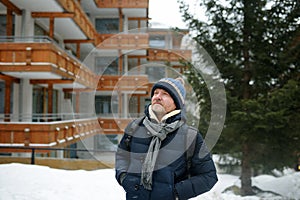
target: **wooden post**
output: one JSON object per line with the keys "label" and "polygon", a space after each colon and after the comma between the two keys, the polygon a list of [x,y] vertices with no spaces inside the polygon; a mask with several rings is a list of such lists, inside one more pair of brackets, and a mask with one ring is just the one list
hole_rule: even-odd
{"label": "wooden post", "polygon": [[29,128],[25,128],[24,131],[24,146],[29,146],[30,142],[30,129]]}
{"label": "wooden post", "polygon": [[82,44],[78,43],[76,45],[76,56],[79,60],[80,58],[80,45]]}
{"label": "wooden post", "polygon": [[[54,84],[50,83],[48,85],[48,114],[52,114],[53,112],[53,85]],[[48,119],[48,121],[52,121],[52,119]],[[49,117],[52,117],[52,115],[49,115]]]}
{"label": "wooden post", "polygon": [[119,32],[123,32],[123,15],[122,10],[123,9],[119,8]]}
{"label": "wooden post", "polygon": [[54,19],[55,18],[51,17],[49,19],[49,37],[53,39],[54,37]]}
{"label": "wooden post", "polygon": [[121,75],[123,74],[123,58],[121,50],[119,50],[118,53],[118,58],[119,56],[118,63],[118,69],[119,67],[118,71],[119,70],[118,74]]}
{"label": "wooden post", "polygon": [[32,48],[31,47],[27,47],[26,50],[26,64],[27,66],[31,65],[32,52]]}
{"label": "wooden post", "polygon": [[7,80],[5,82],[5,103],[4,101],[5,107],[4,105],[5,112],[5,116],[4,120],[5,122],[9,122],[10,120],[10,111],[11,103],[10,105],[11,99],[11,81]]}
{"label": "wooden post", "polygon": [[12,33],[13,27],[13,13],[11,9],[7,9],[7,14],[6,18],[7,22],[6,29],[6,34],[7,36],[11,36],[14,34]]}
{"label": "wooden post", "polygon": [[138,58],[138,64],[137,62],[138,69],[138,73],[140,76],[141,70],[141,66],[140,68],[141,64],[141,58]]}

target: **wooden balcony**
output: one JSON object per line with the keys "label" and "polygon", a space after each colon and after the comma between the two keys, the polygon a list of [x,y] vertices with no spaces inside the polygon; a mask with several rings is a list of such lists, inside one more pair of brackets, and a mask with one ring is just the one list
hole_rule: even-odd
{"label": "wooden balcony", "polygon": [[148,8],[148,1],[150,0],[94,0],[96,5],[100,8]]}
{"label": "wooden balcony", "polygon": [[134,33],[128,34],[121,33],[119,34],[99,34],[98,37],[98,42],[97,48],[102,49],[141,49],[148,48],[149,44],[149,35],[144,33],[140,33],[132,34]]}
{"label": "wooden balcony", "polygon": [[98,43],[97,40],[98,39],[97,34],[98,34],[94,26],[85,13],[82,9],[80,4],[78,1],[70,0],[57,0],[58,3],[67,11],[74,14],[75,17],[73,19],[76,24],[77,24],[87,37],[89,39],[93,39],[95,40],[94,44],[96,45]]}
{"label": "wooden balcony", "polygon": [[110,91],[114,90],[121,91],[143,91],[147,92],[149,89],[149,83],[148,76],[143,75],[145,76],[139,75],[135,76],[129,75],[131,76],[106,75],[104,75],[100,77],[99,78],[97,90],[102,91]]}
{"label": "wooden balcony", "polygon": [[170,50],[166,49],[149,49],[148,52],[148,59],[151,61],[167,61],[174,62],[182,60],[185,61],[191,61],[192,55],[192,51],[190,50],[186,50],[174,49]]}
{"label": "wooden balcony", "polygon": [[84,138],[100,133],[101,129],[97,119],[80,119],[75,120],[52,122],[37,123],[19,122],[0,122],[0,146],[25,146],[46,147],[50,147],[65,146],[69,144],[74,143]]}
{"label": "wooden balcony", "polygon": [[87,87],[95,87],[96,76],[92,71],[81,63],[76,59],[70,56],[65,52],[61,49],[55,45],[49,42],[42,43],[18,42],[4,42],[0,44],[0,71],[4,73],[7,72],[21,72],[24,74],[30,72],[47,72],[53,74],[55,74],[62,79],[70,79]]}
{"label": "wooden balcony", "polygon": [[98,119],[100,126],[105,134],[123,134],[124,132],[124,130],[128,124],[132,119],[126,119],[116,118],[118,119],[110,118],[98,118]]}
{"label": "wooden balcony", "polygon": [[[128,124],[132,119],[112,118],[101,118],[95,119],[81,119],[64,121],[50,122],[41,122],[37,123],[29,122],[0,122],[0,145],[1,147],[0,152],[29,152],[31,149],[5,148],[6,147],[64,147],[71,144],[79,141],[87,137],[102,133],[103,134],[123,134],[125,129]],[[46,152],[50,150],[39,150]]]}

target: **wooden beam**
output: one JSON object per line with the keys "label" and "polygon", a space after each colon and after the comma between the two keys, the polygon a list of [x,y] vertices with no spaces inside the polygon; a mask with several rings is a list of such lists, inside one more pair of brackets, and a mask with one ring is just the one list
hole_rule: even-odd
{"label": "wooden beam", "polygon": [[145,21],[150,20],[153,18],[143,17],[128,17],[128,20],[131,21],[131,20],[134,21]]}
{"label": "wooden beam", "polygon": [[144,58],[145,59],[149,57],[146,55],[128,55],[129,60],[130,59],[134,59],[135,58],[140,59]]}
{"label": "wooden beam", "polygon": [[75,43],[76,45],[76,54],[77,58],[81,59],[80,58],[80,44],[83,43],[93,43],[96,41],[92,39],[79,40],[75,39],[72,40],[73,39],[68,40],[64,40],[64,43]]}
{"label": "wooden beam", "polygon": [[91,39],[95,39],[94,45],[96,46],[98,43],[98,34],[93,24],[85,13],[78,1],[70,0],[56,0],[57,3],[66,11],[70,13],[75,13],[75,15],[73,18],[73,20],[83,32],[86,36],[87,38]]}
{"label": "wooden beam", "polygon": [[49,37],[52,38],[54,37],[54,19],[57,18],[73,18],[75,17],[75,13],[73,12],[32,12],[31,15],[34,18],[49,18],[50,22],[49,27]]}
{"label": "wooden beam", "polygon": [[0,75],[0,79],[4,80],[5,81],[11,81],[16,83],[20,83],[20,79],[18,78],[12,77],[7,75],[1,74]]}
{"label": "wooden beam", "polygon": [[95,89],[87,88],[63,88],[63,90],[62,88],[63,92],[68,93],[72,93],[76,94],[74,93],[89,92],[95,92]]}
{"label": "wooden beam", "polygon": [[97,7],[100,8],[148,8],[149,6],[149,0],[114,0],[94,0]]}
{"label": "wooden beam", "polygon": [[20,9],[16,6],[9,0],[0,0],[0,1],[3,5],[7,7],[7,9],[9,9],[13,11],[14,13],[18,15],[22,15],[22,10]]}
{"label": "wooden beam", "polygon": [[31,79],[30,82],[30,84],[71,84],[75,81],[74,80],[66,79],[67,80],[61,79],[49,79],[51,80],[47,79]]}
{"label": "wooden beam", "polygon": [[64,43],[93,43],[96,41],[93,39],[68,39],[64,40]]}
{"label": "wooden beam", "polygon": [[32,12],[31,15],[33,18],[72,18],[76,15],[74,13],[68,12]]}

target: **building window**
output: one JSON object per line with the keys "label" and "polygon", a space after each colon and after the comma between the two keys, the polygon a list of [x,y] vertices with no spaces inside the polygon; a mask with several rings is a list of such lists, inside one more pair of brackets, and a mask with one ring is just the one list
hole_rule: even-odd
{"label": "building window", "polygon": [[111,96],[95,96],[95,106],[96,114],[108,114],[112,113],[111,104]]}
{"label": "building window", "polygon": [[166,46],[165,36],[163,35],[150,35],[149,38],[149,46],[155,48],[165,48]]}
{"label": "building window", "polygon": [[100,115],[106,117],[110,117],[114,114],[112,113],[117,113],[118,109],[118,99],[114,96],[106,96],[99,95],[95,96],[95,111],[97,115]]}
{"label": "building window", "polygon": [[98,33],[105,34],[112,34],[119,33],[119,19],[115,18],[109,18],[101,19],[97,18],[95,24],[96,22],[96,29]]}
{"label": "building window", "polygon": [[147,66],[146,69],[146,73],[148,76],[149,81],[151,82],[155,82],[166,76],[165,69],[165,67],[153,66],[155,67]]}
{"label": "building window", "polygon": [[[7,35],[6,30],[7,30],[6,27],[7,24],[6,15],[0,15],[0,36],[5,36]],[[15,19],[13,15],[13,25],[12,29],[13,27],[12,33],[14,33],[14,19]]]}
{"label": "building window", "polygon": [[95,72],[100,75],[118,75],[118,58],[114,57],[96,57],[95,65]]}
{"label": "building window", "polygon": [[132,58],[128,57],[128,70],[129,70],[131,75],[144,75],[145,73],[145,68],[146,68],[145,66],[147,65],[148,61],[146,58],[139,58],[141,59],[136,58]]}
{"label": "building window", "polygon": [[[58,92],[57,90],[53,90],[52,103],[52,111],[49,113],[52,113],[51,116],[49,115],[48,106],[49,101],[48,100],[48,88],[42,87],[35,85],[33,88],[33,92],[32,111],[34,115],[33,120],[34,121],[39,121],[58,120],[62,120],[54,115],[58,112]],[[48,120],[48,117],[52,117],[50,118]],[[48,114],[46,115],[43,114]]]}

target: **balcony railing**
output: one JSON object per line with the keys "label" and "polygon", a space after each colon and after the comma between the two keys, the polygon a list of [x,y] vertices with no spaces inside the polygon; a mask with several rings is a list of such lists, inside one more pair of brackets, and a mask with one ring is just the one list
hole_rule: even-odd
{"label": "balcony railing", "polygon": [[[26,147],[63,147],[69,145],[87,137],[89,137],[98,134],[123,134],[125,128],[132,119],[140,116],[142,114],[131,114],[130,118],[121,118],[112,116],[100,115],[99,118],[88,113],[57,113],[55,114],[40,114],[9,116],[12,122],[4,122],[4,115],[0,115],[0,146],[5,146],[9,147],[13,146]],[[16,151],[21,151],[20,149]]]}
{"label": "balcony railing", "polygon": [[0,113],[0,122],[8,121],[13,122],[46,122],[65,121],[83,119],[92,118],[96,117],[93,114],[89,113],[42,113],[22,114],[8,114]]}
{"label": "balcony railing", "polygon": [[149,89],[149,83],[148,76],[144,76],[140,75],[136,76],[129,75],[131,76],[126,76],[108,75],[104,75],[100,77],[99,78],[97,90],[109,91],[113,90],[122,91],[143,91],[147,92]]}
{"label": "balcony railing", "polygon": [[169,62],[176,61],[174,62],[182,60],[185,61],[191,61],[192,55],[192,51],[190,50],[172,49],[173,50],[163,49],[149,49],[148,52],[148,57],[150,61],[171,61]]}
{"label": "balcony railing", "polygon": [[145,33],[138,33],[132,34],[134,33],[128,34],[121,33],[119,34],[99,34],[98,37],[100,39],[96,40],[99,42],[97,46],[97,48],[104,49],[139,49],[148,48],[149,44],[149,35]]}
{"label": "balcony railing", "polygon": [[77,59],[73,56],[67,53],[57,45],[50,39],[46,37],[30,38],[15,38],[0,38],[0,72],[47,72],[54,73],[66,79],[71,79],[87,87],[95,87],[96,76],[89,68],[85,66]]}
{"label": "balcony railing", "polygon": [[89,119],[82,119],[65,121],[47,122],[42,123],[16,122],[0,122],[0,146],[47,146],[51,147],[56,146],[65,146],[75,142],[86,137],[100,133],[101,131],[97,118],[91,118]]}
{"label": "balcony railing", "polygon": [[99,8],[148,8],[148,1],[150,0],[94,0],[96,4]]}
{"label": "balcony railing", "polygon": [[116,118],[118,119],[110,118],[112,119],[106,118],[98,118],[99,123],[105,134],[123,134],[126,127],[131,120],[132,119],[126,119]]}

